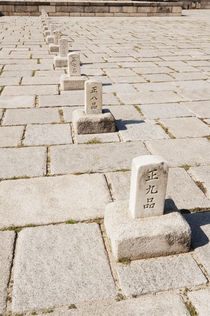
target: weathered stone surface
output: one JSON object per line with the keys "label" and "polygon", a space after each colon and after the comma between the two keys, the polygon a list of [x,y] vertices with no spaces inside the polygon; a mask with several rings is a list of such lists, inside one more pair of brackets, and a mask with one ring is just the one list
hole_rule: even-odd
{"label": "weathered stone surface", "polygon": [[57,85],[48,85],[42,86],[44,85],[37,86],[39,85],[33,86],[34,85],[28,86],[30,85],[27,85],[23,86],[8,86],[3,90],[2,95],[3,96],[21,96],[36,95],[57,94],[58,94],[58,90]]}
{"label": "weathered stone surface", "polygon": [[46,149],[37,147],[38,148],[32,148],[0,148],[0,178],[28,177],[41,176],[45,175],[46,171]]}
{"label": "weathered stone surface", "polygon": [[167,187],[167,195],[166,195],[168,199],[172,199],[178,209],[190,209],[192,210],[198,208],[205,208],[210,207],[210,200],[206,198],[204,194],[193,181],[191,178],[183,168],[171,168],[169,171],[169,179]]}
{"label": "weathered stone surface", "polygon": [[201,138],[197,138],[195,139],[175,139],[146,141],[146,145],[150,152],[155,155],[160,155],[168,161],[170,167],[174,167],[186,165],[190,165],[193,166],[199,164],[210,164],[210,143],[207,139]]}
{"label": "weathered stone surface", "polygon": [[139,142],[134,143],[98,144],[89,145],[65,146],[57,146],[51,148],[51,174],[61,174],[81,172],[92,172],[96,171],[101,172],[113,171],[123,169],[130,169],[131,164],[131,160],[136,156],[146,154],[148,153],[143,143]]}
{"label": "weathered stone surface", "polygon": [[210,314],[210,299],[209,301],[210,293],[210,289],[208,288],[206,289],[201,289],[196,291],[188,292],[188,296],[193,305],[193,307],[194,305],[199,316],[205,316]]}
{"label": "weathered stone surface", "polygon": [[69,75],[62,75],[62,78],[61,76],[60,81],[61,89],[65,91],[72,90],[83,90],[86,78],[81,76],[75,77],[73,76],[69,77]]}
{"label": "weathered stone surface", "polygon": [[101,114],[102,112],[102,83],[99,81],[93,80],[89,80],[85,82],[85,114]]}
{"label": "weathered stone surface", "polygon": [[105,211],[104,222],[107,234],[111,242],[113,254],[116,260],[122,260],[125,258],[132,260],[155,257],[164,256],[172,254],[185,252],[189,251],[191,240],[191,234],[190,227],[180,214],[176,212],[165,215],[141,219],[134,219],[130,217],[127,201],[113,202],[107,206]]}
{"label": "weathered stone surface", "polygon": [[124,141],[129,141],[144,140],[169,138],[169,137],[160,126],[142,121],[138,122],[138,121],[134,122],[124,121],[117,121],[117,126],[119,130],[119,133]]}
{"label": "weathered stone surface", "polygon": [[128,265],[122,264],[118,264],[117,269],[120,285],[125,296],[129,296],[136,295],[140,295],[152,292],[165,291],[171,289],[190,287],[202,284],[206,284],[207,280],[194,260],[191,255],[187,254],[187,255],[174,256],[170,257],[135,261]]}
{"label": "weathered stone surface", "polygon": [[0,227],[19,226],[23,226],[31,224],[44,224],[60,222],[68,220],[85,220],[104,216],[104,211],[105,207],[111,200],[107,185],[103,175],[98,174],[96,175],[73,175],[54,177],[49,177],[8,181],[9,180],[0,182]]}
{"label": "weathered stone surface", "polygon": [[117,133],[103,133],[99,134],[85,134],[81,135],[75,134],[75,142],[79,144],[83,144],[88,143],[88,144],[107,143],[118,142],[120,141],[119,137]]}
{"label": "weathered stone surface", "polygon": [[139,106],[142,112],[146,118],[151,119],[167,118],[182,117],[186,117],[193,116],[193,114],[184,107],[177,103],[167,103],[165,104],[149,104],[145,105],[145,104]]}
{"label": "weathered stone surface", "polygon": [[209,101],[197,101],[195,102],[187,102],[183,104],[191,111],[191,112],[195,114],[199,117],[204,118],[210,118],[210,114]]}
{"label": "weathered stone surface", "polygon": [[210,199],[210,170],[209,166],[202,166],[198,167],[194,167],[189,169],[189,172],[192,177],[197,181],[203,184],[204,187],[206,191],[205,192],[208,198]]}
{"label": "weathered stone surface", "polygon": [[195,137],[199,137],[206,136],[210,135],[210,127],[209,127],[198,119],[196,118],[175,118],[173,119],[165,119],[160,121],[167,129],[168,127],[169,132],[177,138]]}
{"label": "weathered stone surface", "polygon": [[13,312],[22,312],[28,310],[46,308],[44,309],[75,303],[113,298],[115,295],[115,288],[106,256],[100,231],[96,223],[87,224],[63,225],[24,229],[19,235],[17,245],[17,254],[15,260],[14,283],[13,291],[12,308]]}
{"label": "weathered stone surface", "polygon": [[71,130],[69,125],[67,124],[46,124],[42,125],[28,125],[26,129],[25,138],[23,143],[28,146],[33,145],[44,145],[63,144],[67,144],[72,143]]}
{"label": "weathered stone surface", "polygon": [[90,316],[121,316],[125,314],[125,311],[127,316],[145,316],[149,315],[156,316],[179,316],[177,315],[190,316],[180,296],[176,294],[165,293],[163,294],[151,295],[143,296],[138,298],[119,301],[119,302],[113,301],[105,302],[101,302],[97,304],[89,304],[81,305],[77,306],[77,309],[58,311],[51,313],[52,316]]}
{"label": "weathered stone surface", "polygon": [[13,126],[9,127],[0,127],[0,147],[4,147],[17,146],[21,143],[21,138],[23,134],[24,127],[20,126]]}
{"label": "weathered stone surface", "polygon": [[3,108],[29,108],[34,107],[35,103],[35,97],[33,96],[0,96],[0,107]]}
{"label": "weathered stone surface", "polygon": [[147,155],[137,157],[132,160],[131,178],[130,187],[129,210],[131,216],[136,219],[139,218],[155,216],[162,215],[164,210],[164,206],[165,198],[168,176],[168,166],[166,161],[164,161],[162,157],[159,156]]}
{"label": "weathered stone surface", "polygon": [[44,109],[8,109],[5,114],[3,121],[3,125],[19,125],[35,123],[51,123],[60,122],[60,118],[59,114],[58,109],[52,109],[46,108]]}
{"label": "weathered stone surface", "polygon": [[100,114],[87,114],[82,110],[76,110],[73,112],[73,116],[72,120],[74,128],[77,134],[93,134],[106,133],[110,133],[115,132],[116,128],[115,126],[115,122],[114,118],[111,113],[107,111],[107,112]]}
{"label": "weathered stone surface", "polygon": [[4,314],[6,306],[7,290],[8,280],[9,282],[10,271],[13,255],[13,246],[15,237],[15,233],[13,232],[8,231],[7,231],[0,232],[0,313]]}
{"label": "weathered stone surface", "polygon": [[[198,187],[187,173],[183,168],[169,168],[169,174],[166,195],[166,200],[167,202],[165,206],[165,210],[171,209],[175,210],[180,209],[188,209],[205,208],[210,207],[210,200],[206,198],[202,191]],[[129,200],[130,182],[130,172],[115,172],[113,173],[108,173],[107,175],[108,181],[110,185],[114,199],[119,200]],[[173,205],[169,202],[173,200]]]}

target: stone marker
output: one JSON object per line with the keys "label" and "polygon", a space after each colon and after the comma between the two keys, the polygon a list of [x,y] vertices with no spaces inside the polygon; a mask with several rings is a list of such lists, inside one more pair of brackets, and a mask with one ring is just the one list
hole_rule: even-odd
{"label": "stone marker", "polygon": [[79,53],[71,52],[73,53],[69,53],[67,57],[68,59],[68,74],[66,75],[62,75],[60,81],[61,86],[61,90],[67,91],[68,90],[82,90],[84,89],[84,85],[86,78],[85,76],[81,77],[80,64],[80,57]]}
{"label": "stone marker", "polygon": [[102,83],[97,81],[90,80],[85,82],[85,113],[88,114],[101,114],[102,112]]}
{"label": "stone marker", "polygon": [[59,56],[55,56],[54,59],[54,66],[57,67],[67,67],[67,62],[68,46],[68,39],[63,37],[64,38],[60,38],[59,43]]}
{"label": "stone marker", "polygon": [[81,75],[80,66],[80,57],[79,53],[78,53],[73,52],[68,54],[68,72],[69,76],[79,76]]}
{"label": "stone marker", "polygon": [[61,32],[57,30],[54,30],[53,32],[54,42],[50,44],[49,45],[49,51],[52,53],[58,53],[59,51],[59,41],[61,37]]}
{"label": "stone marker", "polygon": [[54,36],[53,32],[55,29],[55,24],[50,24],[49,27],[50,34],[46,37],[46,42],[49,44],[54,43]]}
{"label": "stone marker", "polygon": [[132,165],[131,183],[130,190],[130,196],[129,209],[133,218],[137,218],[153,216],[161,215],[163,214],[165,198],[167,182],[168,174],[168,167],[166,162],[159,156],[153,156],[149,155],[147,156],[141,156],[134,159],[133,158]]}
{"label": "stone marker", "polygon": [[168,167],[166,162],[159,156],[146,155],[134,158],[132,164],[130,195],[130,201],[119,201],[108,204],[105,211],[104,222],[107,234],[110,239],[114,257],[118,260],[128,259],[131,260],[163,256],[185,252],[189,251],[191,240],[191,230],[189,225],[179,212],[174,212],[163,215],[163,211],[168,173]]}
{"label": "stone marker", "polygon": [[92,80],[85,81],[85,110],[75,110],[73,113],[73,117],[72,122],[77,134],[89,134],[108,133],[115,132],[116,128],[115,125],[115,121],[113,115],[107,110],[102,111],[102,86],[101,82]]}

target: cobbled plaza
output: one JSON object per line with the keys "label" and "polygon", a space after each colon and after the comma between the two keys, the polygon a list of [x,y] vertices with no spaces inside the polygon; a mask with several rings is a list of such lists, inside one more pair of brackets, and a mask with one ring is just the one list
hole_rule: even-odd
{"label": "cobbled plaza", "polygon": [[[85,90],[62,90],[60,82],[61,75],[67,75],[67,67],[55,67],[54,62],[55,53],[50,52],[40,17],[18,16],[0,16],[0,315],[23,315],[84,316],[88,315],[123,316],[185,316],[190,315],[209,316],[210,310],[210,126],[210,10],[184,10],[180,17],[51,17],[47,20],[55,25],[69,41],[69,51],[80,53],[81,77],[102,82],[103,109],[111,112],[115,120],[116,132],[93,134],[78,134],[72,121],[73,111],[84,108]],[[104,223],[105,206],[114,201],[123,202],[129,200],[130,191],[131,163],[134,158],[143,155],[159,155],[167,161],[169,169],[165,206],[165,213],[181,213],[191,229],[191,246],[188,252],[131,260],[126,259],[117,261],[114,256]],[[152,235],[153,231],[148,229],[145,234]]]}

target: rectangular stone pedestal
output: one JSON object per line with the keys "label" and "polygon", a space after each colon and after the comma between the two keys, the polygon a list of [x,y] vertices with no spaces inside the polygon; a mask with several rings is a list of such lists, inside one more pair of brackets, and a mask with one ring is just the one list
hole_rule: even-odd
{"label": "rectangular stone pedestal", "polygon": [[115,132],[116,128],[115,127],[115,121],[113,115],[109,112],[104,113],[100,114],[87,114],[82,110],[75,110],[73,113],[73,124],[74,128],[78,135],[79,134],[91,134],[108,133]]}
{"label": "rectangular stone pedestal", "polygon": [[127,259],[132,260],[148,258],[170,255],[180,253],[188,252],[190,247],[191,239],[191,230],[189,225],[179,212],[175,212],[159,216],[137,219],[132,219],[129,214],[128,201],[121,201],[108,204],[105,211],[104,221],[106,232],[111,242],[112,250],[115,259],[119,261],[123,259]]}
{"label": "rectangular stone pedestal", "polygon": [[50,53],[58,53],[59,51],[59,45],[51,44],[50,43],[49,48]]}
{"label": "rectangular stone pedestal", "polygon": [[55,56],[54,59],[54,66],[57,67],[67,67],[67,57],[65,57]]}
{"label": "rectangular stone pedestal", "polygon": [[68,75],[62,75],[60,79],[61,90],[67,91],[70,90],[82,90],[84,89],[84,85],[85,83],[86,77],[77,76],[73,76],[69,77]]}

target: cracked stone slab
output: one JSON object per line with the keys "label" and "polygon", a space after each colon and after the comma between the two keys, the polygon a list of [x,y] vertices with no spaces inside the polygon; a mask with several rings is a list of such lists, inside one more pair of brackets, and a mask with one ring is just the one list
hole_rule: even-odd
{"label": "cracked stone slab", "polygon": [[35,106],[35,96],[0,96],[0,107],[3,108],[30,108]]}
{"label": "cracked stone slab", "polygon": [[0,147],[9,147],[16,146],[20,145],[21,141],[21,138],[23,134],[24,128],[23,126],[12,126],[10,127],[0,127]]}
{"label": "cracked stone slab", "polygon": [[12,304],[12,309],[14,313],[37,309],[45,309],[52,308],[56,306],[68,305],[81,302],[101,300],[115,297],[115,288],[108,262],[105,252],[99,228],[97,224],[93,223],[91,224],[59,225],[34,228],[27,228],[21,231],[18,237],[17,246],[17,254],[15,259],[14,280]]}
{"label": "cracked stone slab", "polygon": [[194,180],[202,183],[206,191],[205,193],[210,200],[210,170],[209,166],[201,166],[199,167],[193,167],[189,169],[189,173],[194,179]]}
{"label": "cracked stone slab", "polygon": [[12,263],[13,253],[13,244],[14,246],[15,233],[11,231],[3,231],[1,232],[0,233],[0,313],[4,314],[6,306],[7,292],[7,287],[9,279],[11,263]]}
{"label": "cracked stone slab", "polygon": [[102,302],[94,304],[81,304],[75,309],[71,310],[67,310],[57,311],[50,314],[53,316],[114,316],[120,316],[124,315],[126,310],[126,316],[149,316],[147,315],[156,316],[176,316],[180,315],[185,316],[190,316],[180,296],[176,294],[164,293],[165,294],[150,295],[144,296],[137,298],[130,299],[117,302],[116,301]]}
{"label": "cracked stone slab", "polygon": [[188,292],[188,294],[187,294],[190,300],[195,307],[197,312],[199,316],[205,316],[210,314],[210,299],[209,301],[210,293],[210,288],[205,288],[207,289],[201,289],[196,291]]}
{"label": "cracked stone slab", "polygon": [[178,256],[172,256],[155,259],[142,260],[132,261],[129,265],[121,264],[117,264],[117,271],[121,288],[124,295],[128,296],[140,295],[153,292],[164,291],[171,289],[190,287],[208,283],[207,280],[197,264],[191,255],[180,255]]}
{"label": "cracked stone slab", "polygon": [[42,176],[46,173],[46,149],[37,147],[30,147],[26,148],[0,148],[0,179],[7,178]]}
{"label": "cracked stone slab", "polygon": [[102,172],[113,171],[121,169],[130,169],[132,159],[137,156],[141,155],[145,155],[148,153],[143,143],[141,142],[134,142],[132,143],[124,143],[102,144],[77,145],[71,146],[53,146],[50,151],[51,161],[51,174],[59,174],[74,173],[83,172],[81,173],[90,172]]}
{"label": "cracked stone slab", "polygon": [[59,114],[58,109],[54,108],[53,109],[47,108],[38,108],[34,109],[7,109],[3,120],[3,125],[19,125],[37,123],[43,124],[46,123],[56,123],[60,122],[60,118]]}
{"label": "cracked stone slab", "polygon": [[199,164],[204,165],[210,163],[210,143],[207,139],[201,138],[191,138],[187,139],[172,139],[156,140],[146,141],[146,145],[149,151],[154,155],[161,155],[164,159],[168,161],[170,167],[174,167],[186,165],[194,166]]}
{"label": "cracked stone slab", "polygon": [[42,125],[28,125],[26,129],[25,138],[23,143],[28,146],[35,145],[44,145],[63,144],[67,144],[72,143],[71,131],[70,126],[69,124],[46,124]]}
{"label": "cracked stone slab", "polygon": [[[86,220],[94,218],[103,218],[105,206],[111,201],[111,199],[104,175],[98,174],[94,175],[72,175],[53,177],[49,177],[29,179],[9,180],[0,182],[0,227],[19,226],[25,226],[31,224],[35,224],[39,225],[44,224],[60,222],[68,220]],[[4,215],[6,211],[7,216]]]}

